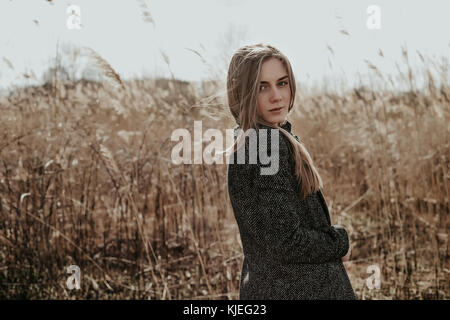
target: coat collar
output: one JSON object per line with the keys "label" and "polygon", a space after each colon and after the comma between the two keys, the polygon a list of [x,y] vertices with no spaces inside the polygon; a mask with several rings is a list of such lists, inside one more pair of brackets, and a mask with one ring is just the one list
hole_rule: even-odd
{"label": "coat collar", "polygon": [[280,126],[284,129],[290,133],[291,133],[291,123],[287,120]]}
{"label": "coat collar", "polygon": [[[292,135],[299,141],[299,138],[296,136],[292,134],[291,128],[292,126],[291,124],[287,119],[280,127],[286,130],[287,131]],[[269,129],[272,127],[265,126],[267,125],[257,123],[256,126],[259,128],[265,128]],[[234,127],[235,132],[240,129],[240,125],[236,125],[235,129]]]}
{"label": "coat collar", "polygon": [[[287,119],[282,125],[279,126],[284,129],[290,133],[292,133],[291,130],[292,125],[291,124]],[[261,127],[267,128],[271,128],[263,124],[257,124],[258,127],[263,128]]]}

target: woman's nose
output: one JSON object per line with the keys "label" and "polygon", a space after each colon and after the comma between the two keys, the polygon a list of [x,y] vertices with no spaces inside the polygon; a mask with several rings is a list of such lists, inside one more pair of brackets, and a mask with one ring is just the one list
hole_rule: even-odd
{"label": "woman's nose", "polygon": [[281,94],[279,90],[279,89],[276,88],[272,90],[271,95],[271,101],[275,102],[281,100],[282,98]]}

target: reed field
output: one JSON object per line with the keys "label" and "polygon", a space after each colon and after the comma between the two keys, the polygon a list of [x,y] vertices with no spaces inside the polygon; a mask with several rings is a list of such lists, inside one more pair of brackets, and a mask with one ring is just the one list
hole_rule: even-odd
{"label": "reed field", "polygon": [[[14,88],[0,97],[0,299],[238,299],[240,270],[243,257],[239,232],[227,194],[226,164],[172,164],[171,151],[176,142],[171,141],[171,133],[179,127],[193,132],[194,120],[202,120],[203,132],[209,128],[230,129],[236,126],[226,106],[225,79],[206,81],[200,86],[174,79],[140,79],[124,81],[101,56],[92,53],[104,77],[102,82],[82,80],[61,81],[57,76],[44,85]],[[352,247],[351,261],[344,263],[358,299],[450,299],[450,274],[447,218],[449,214],[450,144],[449,138],[450,96],[447,59],[433,61],[422,56],[422,69],[414,70],[409,66],[408,53],[404,50],[402,64],[395,79],[384,74],[368,62],[376,86],[363,86],[349,90],[308,89],[299,83],[295,106],[288,117],[293,126],[293,132],[306,144],[324,181],[324,195],[329,207],[332,223],[342,225],[348,230]],[[68,289],[67,282],[69,265],[79,266],[81,273],[80,289]],[[376,265],[380,271],[380,287],[370,289],[366,282],[371,275],[367,269]],[[418,87],[415,80],[422,76],[427,84],[423,87]]]}

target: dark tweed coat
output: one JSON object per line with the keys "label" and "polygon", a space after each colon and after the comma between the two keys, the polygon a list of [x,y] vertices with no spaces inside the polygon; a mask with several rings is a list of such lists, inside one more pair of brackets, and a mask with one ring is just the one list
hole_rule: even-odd
{"label": "dark tweed coat", "polygon": [[[301,201],[294,173],[293,155],[283,134],[279,131],[279,169],[275,175],[260,175],[262,165],[258,156],[257,164],[249,164],[247,147],[245,153],[246,159],[245,164],[237,164],[235,153],[231,155],[234,159],[234,164],[228,163],[228,192],[240,234],[244,256],[240,281],[239,299],[355,299],[355,294],[341,259],[349,250],[349,241],[347,233],[343,227],[331,225],[328,208],[321,191],[309,195]],[[287,122],[282,126],[291,133],[291,124]],[[270,130],[268,130],[268,147],[270,151]],[[271,129],[261,125],[260,128]]]}

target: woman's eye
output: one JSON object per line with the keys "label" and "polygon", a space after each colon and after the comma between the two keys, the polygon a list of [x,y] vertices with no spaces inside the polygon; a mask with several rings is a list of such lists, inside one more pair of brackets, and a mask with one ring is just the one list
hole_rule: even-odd
{"label": "woman's eye", "polygon": [[[287,81],[283,81],[279,83],[279,85],[284,86],[285,86],[289,83]],[[265,85],[261,85],[259,88],[260,92],[261,91],[267,86]]]}

